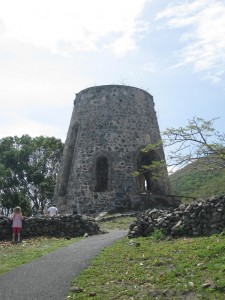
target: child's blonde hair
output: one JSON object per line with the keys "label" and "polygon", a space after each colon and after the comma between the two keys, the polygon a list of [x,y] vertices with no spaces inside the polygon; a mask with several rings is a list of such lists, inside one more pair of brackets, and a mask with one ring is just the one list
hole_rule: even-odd
{"label": "child's blonde hair", "polygon": [[21,207],[18,206],[14,208],[13,211],[15,213],[21,213]]}

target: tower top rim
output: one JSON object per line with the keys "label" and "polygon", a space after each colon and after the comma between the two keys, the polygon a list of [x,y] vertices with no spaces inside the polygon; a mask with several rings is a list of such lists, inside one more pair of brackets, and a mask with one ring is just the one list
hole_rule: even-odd
{"label": "tower top rim", "polygon": [[84,93],[90,90],[91,89],[108,88],[127,88],[141,91],[142,92],[153,98],[153,97],[150,93],[143,89],[137,87],[126,85],[112,84],[108,84],[110,85],[98,85],[86,88],[75,94],[77,95],[81,93]]}

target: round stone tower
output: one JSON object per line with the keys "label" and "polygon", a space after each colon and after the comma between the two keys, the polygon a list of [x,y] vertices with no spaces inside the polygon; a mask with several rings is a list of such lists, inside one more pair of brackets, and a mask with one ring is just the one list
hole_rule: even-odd
{"label": "round stone tower", "polygon": [[[170,190],[166,165],[159,168],[159,176],[152,176],[152,171],[144,169],[143,165],[151,165],[153,161],[165,160],[163,148],[161,144],[155,149],[145,152],[140,151],[147,145],[160,143],[161,139],[152,96],[145,91],[134,87],[119,85],[107,85],[88,88],[78,93],[74,101],[74,108],[65,144],[61,166],[56,185],[54,199],[61,213],[77,213],[88,214],[119,209],[145,209],[141,196],[144,192],[156,194],[168,194]],[[134,176],[134,172],[140,170],[139,176]]]}

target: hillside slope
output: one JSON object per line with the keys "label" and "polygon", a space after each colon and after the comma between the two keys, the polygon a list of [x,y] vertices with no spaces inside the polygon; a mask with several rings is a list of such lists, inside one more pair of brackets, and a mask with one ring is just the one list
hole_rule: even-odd
{"label": "hillside slope", "polygon": [[[202,198],[204,199],[213,196],[225,194],[225,169],[217,170],[208,170],[202,171],[195,169],[191,164],[178,171],[169,176],[171,186],[172,194],[184,196],[192,196],[198,198],[196,199]],[[183,198],[181,202],[188,202],[188,199]]]}

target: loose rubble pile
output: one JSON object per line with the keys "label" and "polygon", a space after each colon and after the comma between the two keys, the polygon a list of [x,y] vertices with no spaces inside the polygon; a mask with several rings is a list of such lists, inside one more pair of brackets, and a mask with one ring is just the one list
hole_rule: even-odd
{"label": "loose rubble pile", "polygon": [[[41,217],[39,218],[35,217],[25,218],[23,221],[23,227],[21,233],[22,237],[46,236],[69,237],[77,237],[85,235],[83,234],[94,235],[102,233],[100,228],[98,224],[91,218],[79,215],[64,215],[66,216],[48,217]],[[12,221],[8,217],[0,216],[0,239],[7,239],[11,238],[12,233],[11,232]]]}
{"label": "loose rubble pile", "polygon": [[150,236],[155,230],[161,230],[164,235],[170,235],[175,237],[180,236],[207,236],[225,231],[225,195],[216,197],[212,197],[205,200],[199,200],[189,204],[181,204],[178,208],[171,210],[150,209],[138,215],[137,220],[130,225],[128,236],[130,238],[141,236]]}

